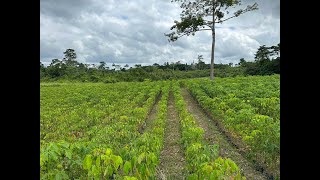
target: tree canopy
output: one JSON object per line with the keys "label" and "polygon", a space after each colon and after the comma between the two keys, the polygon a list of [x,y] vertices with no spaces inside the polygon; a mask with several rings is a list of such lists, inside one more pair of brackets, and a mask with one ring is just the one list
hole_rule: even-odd
{"label": "tree canopy", "polygon": [[169,42],[173,42],[177,40],[183,36],[195,35],[196,32],[208,30],[212,31],[212,45],[211,54],[210,77],[213,81],[214,77],[214,64],[215,30],[215,23],[222,23],[226,21],[239,16],[244,13],[258,9],[258,4],[256,3],[247,6],[246,8],[237,10],[230,15],[229,8],[234,8],[241,5],[241,0],[172,0],[172,2],[181,2],[180,7],[183,9],[180,15],[180,21],[175,20],[174,22],[175,24],[169,29],[173,32],[165,34],[168,38]]}

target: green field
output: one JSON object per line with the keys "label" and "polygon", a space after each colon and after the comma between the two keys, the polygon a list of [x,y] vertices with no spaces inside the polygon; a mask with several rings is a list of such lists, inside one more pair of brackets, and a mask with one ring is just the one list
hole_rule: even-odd
{"label": "green field", "polygon": [[[41,179],[191,179],[263,179],[280,177],[280,74],[271,76],[255,76],[227,78],[216,78],[214,82],[206,78],[187,79],[181,80],[107,83],[40,83],[40,173]],[[214,142],[210,140],[215,138],[206,128],[202,128],[205,119],[189,110],[188,106],[200,109],[211,121],[209,123],[221,132],[221,137],[230,141],[230,150],[239,156],[222,154],[224,143]],[[243,168],[243,160],[239,161],[238,156],[244,159],[252,168]],[[195,100],[193,104],[185,98],[190,96]],[[263,169],[263,173],[259,172],[258,168]],[[181,160],[176,159],[181,156]]]}

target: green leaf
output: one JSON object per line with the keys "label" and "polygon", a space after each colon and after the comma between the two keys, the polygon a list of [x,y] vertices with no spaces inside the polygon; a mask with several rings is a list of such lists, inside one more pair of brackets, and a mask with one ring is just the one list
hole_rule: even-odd
{"label": "green leaf", "polygon": [[100,174],[99,170],[100,169],[96,167],[98,166],[93,165],[92,168],[92,173],[96,176]]}
{"label": "green leaf", "polygon": [[151,161],[155,164],[159,161],[158,160],[157,156],[153,153],[150,154]]}
{"label": "green leaf", "polygon": [[202,169],[205,173],[206,171],[206,174],[210,174],[213,170],[213,167],[209,165],[206,164]]}
{"label": "green leaf", "polygon": [[198,177],[196,173],[192,173],[194,174],[189,175],[187,179],[190,180],[198,180]]}
{"label": "green leaf", "polygon": [[105,154],[108,156],[112,154],[112,150],[109,148],[107,148]]}
{"label": "green leaf", "polygon": [[124,176],[124,180],[138,180],[136,177],[126,176]]}
{"label": "green leaf", "polygon": [[72,152],[70,150],[66,150],[65,153],[65,154],[68,159],[72,159]]}
{"label": "green leaf", "polygon": [[136,167],[137,159],[136,155],[135,157],[134,155],[131,160],[131,163],[132,167]]}
{"label": "green leaf", "polygon": [[61,146],[65,148],[69,148],[69,144],[66,142],[61,142],[60,145]]}
{"label": "green leaf", "polygon": [[113,174],[113,170],[111,166],[109,166],[111,165],[107,166],[104,172],[104,176],[108,178],[109,177]]}
{"label": "green leaf", "polygon": [[49,157],[51,157],[54,161],[58,160],[58,154],[56,152],[52,151],[50,152],[49,153]]}
{"label": "green leaf", "polygon": [[234,162],[230,160],[229,166],[230,165],[231,166],[231,170],[234,172],[238,171],[239,168],[237,166]]}
{"label": "green leaf", "polygon": [[62,164],[58,164],[57,167],[58,169],[62,169],[63,168]]}
{"label": "green leaf", "polygon": [[55,176],[55,180],[62,180],[62,175],[59,173],[58,172]]}
{"label": "green leaf", "polygon": [[54,143],[51,145],[51,149],[56,152],[60,151],[59,150],[58,146]]}
{"label": "green leaf", "polygon": [[62,171],[60,172],[59,172],[56,174],[54,179],[57,180],[59,180],[70,179],[67,174],[63,171]]}
{"label": "green leaf", "polygon": [[138,163],[140,164],[143,160],[145,157],[145,153],[141,153],[138,157]]}
{"label": "green leaf", "polygon": [[99,167],[100,167],[101,163],[101,158],[98,156],[96,160],[96,166]]}
{"label": "green leaf", "polygon": [[145,169],[146,176],[149,177],[150,176],[150,172],[147,166]]}
{"label": "green leaf", "polygon": [[119,156],[114,156],[112,159],[112,160],[114,163],[115,170],[116,169],[118,169],[119,165],[121,169],[123,161],[122,158]]}
{"label": "green leaf", "polygon": [[86,156],[83,162],[83,168],[89,170],[91,168],[92,164],[92,155],[86,155]]}
{"label": "green leaf", "polygon": [[130,162],[128,161],[126,161],[123,167],[123,170],[125,174],[129,174],[129,171],[131,171],[132,167]]}
{"label": "green leaf", "polygon": [[43,154],[40,154],[40,167],[43,167],[45,163],[45,159]]}
{"label": "green leaf", "polygon": [[213,180],[217,179],[216,174],[217,173],[213,172],[209,175],[209,180]]}

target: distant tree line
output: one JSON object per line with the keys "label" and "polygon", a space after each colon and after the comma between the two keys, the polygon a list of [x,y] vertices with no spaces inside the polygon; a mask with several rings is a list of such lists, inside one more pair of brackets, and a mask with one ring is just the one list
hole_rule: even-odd
{"label": "distant tree line", "polygon": [[[153,65],[143,66],[141,64],[137,64],[133,67],[129,67],[128,63],[123,67],[122,67],[113,63],[111,68],[107,67],[105,62],[101,61],[99,65],[91,64],[85,64],[77,61],[77,56],[75,50],[71,49],[67,49],[64,53],[64,58],[61,60],[57,59],[53,59],[51,63],[46,68],[40,60],[40,79],[42,82],[51,81],[69,81],[92,82],[103,82],[107,83],[125,81],[143,81],[147,79],[152,80],[158,80],[177,79],[203,77],[209,77],[210,73],[210,64],[206,64],[203,60],[203,55],[198,55],[197,61],[190,64],[178,62],[166,62],[162,65],[155,63]],[[263,75],[280,74],[280,43],[276,45],[268,47],[264,45],[259,47],[255,55],[254,61],[248,61],[241,57],[239,64],[228,63],[230,64],[215,64],[215,73],[216,77],[228,77],[254,75]]]}

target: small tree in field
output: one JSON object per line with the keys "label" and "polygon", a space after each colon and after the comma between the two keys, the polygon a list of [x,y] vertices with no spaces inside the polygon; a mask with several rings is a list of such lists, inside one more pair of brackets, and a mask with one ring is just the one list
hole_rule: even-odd
{"label": "small tree in field", "polygon": [[198,61],[197,65],[199,70],[203,70],[205,66],[205,62],[203,60],[203,55],[198,55]]}
{"label": "small tree in field", "polygon": [[225,18],[225,13],[229,14],[228,8],[235,7],[241,5],[241,0],[172,0],[171,2],[175,1],[182,2],[180,7],[184,10],[182,12],[180,15],[181,21],[174,21],[175,25],[170,28],[174,31],[165,35],[169,37],[169,41],[175,41],[179,38],[186,35],[195,35],[195,32],[201,31],[208,30],[212,31],[212,47],[211,52],[210,79],[213,80],[214,78],[214,58],[215,36],[215,23],[221,23],[228,20],[250,11],[259,9],[257,3],[250,5],[243,9],[239,9],[230,16]]}

